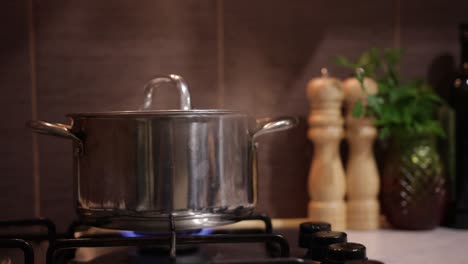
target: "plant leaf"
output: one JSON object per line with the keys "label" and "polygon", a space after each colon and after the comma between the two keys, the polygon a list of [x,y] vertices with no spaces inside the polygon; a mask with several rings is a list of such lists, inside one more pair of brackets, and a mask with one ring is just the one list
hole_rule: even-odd
{"label": "plant leaf", "polygon": [[353,107],[352,112],[352,116],[356,118],[362,117],[363,115],[363,105],[362,100],[358,100]]}
{"label": "plant leaf", "polygon": [[379,139],[383,140],[387,139],[390,135],[390,131],[389,127],[382,127],[384,128],[380,129],[379,134]]}
{"label": "plant leaf", "polygon": [[337,56],[335,59],[335,63],[339,65],[344,66],[350,68],[356,68],[356,65],[354,64],[346,58],[342,56]]}
{"label": "plant leaf", "polygon": [[367,94],[367,101],[357,101],[351,110],[353,117],[369,116],[374,118],[374,123],[379,129],[379,137],[383,139],[390,137],[402,135],[416,135],[423,134],[443,136],[444,132],[435,114],[438,106],[444,103],[442,99],[437,95],[427,81],[417,79],[409,81],[403,80],[399,72],[399,66],[404,53],[402,49],[391,49],[381,50],[372,48],[365,52],[354,62],[342,57],[337,57],[337,63],[344,66],[354,69],[354,73],[363,88],[364,77],[370,77],[377,81],[378,94]]}

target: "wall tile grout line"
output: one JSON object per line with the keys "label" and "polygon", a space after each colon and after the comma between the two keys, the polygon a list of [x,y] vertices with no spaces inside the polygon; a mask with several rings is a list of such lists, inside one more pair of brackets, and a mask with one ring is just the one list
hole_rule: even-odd
{"label": "wall tile grout line", "polygon": [[[34,5],[33,0],[27,0],[27,8],[28,30],[29,58],[31,89],[31,116],[32,120],[37,120],[38,116],[37,95],[37,84],[36,51],[36,37],[34,19]],[[39,155],[39,144],[37,134],[32,133],[32,163],[33,185],[33,193],[34,217],[41,217],[41,208],[40,203],[41,199],[40,186],[40,178]]]}
{"label": "wall tile grout line", "polygon": [[217,44],[217,88],[218,94],[218,108],[225,108],[225,79],[224,75],[225,71],[224,58],[224,4],[223,0],[216,0],[216,8],[217,12],[216,16]]}

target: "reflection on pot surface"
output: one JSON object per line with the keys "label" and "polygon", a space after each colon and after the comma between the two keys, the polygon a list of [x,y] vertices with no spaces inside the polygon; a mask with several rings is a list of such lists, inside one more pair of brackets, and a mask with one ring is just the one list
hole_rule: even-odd
{"label": "reflection on pot surface", "polygon": [[[233,218],[250,214],[255,206],[256,192],[255,139],[262,134],[288,129],[296,124],[298,120],[289,117],[263,121],[259,123],[246,115],[235,111],[223,110],[177,110],[157,111],[142,110],[134,111],[68,114],[72,121],[72,126],[35,121],[28,123],[35,131],[73,139],[77,205],[79,213],[89,224],[110,228],[136,230],[149,230],[167,229],[169,218],[173,218],[177,229],[195,229],[217,225],[231,223]],[[161,81],[172,80],[180,90],[186,86],[180,77],[174,79],[172,75],[168,77],[157,77],[150,85],[156,85]],[[186,90],[180,106],[186,108],[190,99]]]}

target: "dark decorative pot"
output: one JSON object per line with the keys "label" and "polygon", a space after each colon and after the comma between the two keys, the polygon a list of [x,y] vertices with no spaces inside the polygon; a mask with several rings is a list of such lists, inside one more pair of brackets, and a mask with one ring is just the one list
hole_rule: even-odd
{"label": "dark decorative pot", "polygon": [[435,139],[427,136],[422,136],[418,137],[407,137],[395,139],[390,143],[384,167],[382,185],[382,206],[388,220],[393,227],[401,229],[417,230],[432,229],[436,227],[440,224],[444,212],[446,199],[446,179],[443,173],[442,163],[436,148]]}

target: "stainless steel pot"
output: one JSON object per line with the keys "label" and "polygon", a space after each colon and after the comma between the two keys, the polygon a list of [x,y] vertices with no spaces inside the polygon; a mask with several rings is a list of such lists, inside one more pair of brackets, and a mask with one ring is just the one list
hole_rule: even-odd
{"label": "stainless steel pot", "polygon": [[[158,77],[149,82],[145,89],[145,99],[141,110],[131,111],[92,113],[76,113],[67,115],[71,120],[71,125],[67,125],[40,121],[30,121],[29,126],[36,132],[73,139],[74,173],[78,213],[86,223],[101,227],[119,229],[155,231],[167,230],[171,220],[177,230],[194,229],[230,223],[237,217],[248,215],[252,212],[256,203],[256,148],[255,139],[262,134],[287,129],[295,125],[297,119],[289,117],[269,121],[257,122],[246,115],[239,112],[226,110],[191,110],[190,95],[186,85],[180,76],[172,75]],[[181,93],[181,110],[150,111],[153,88],[164,82],[174,82]]]}

